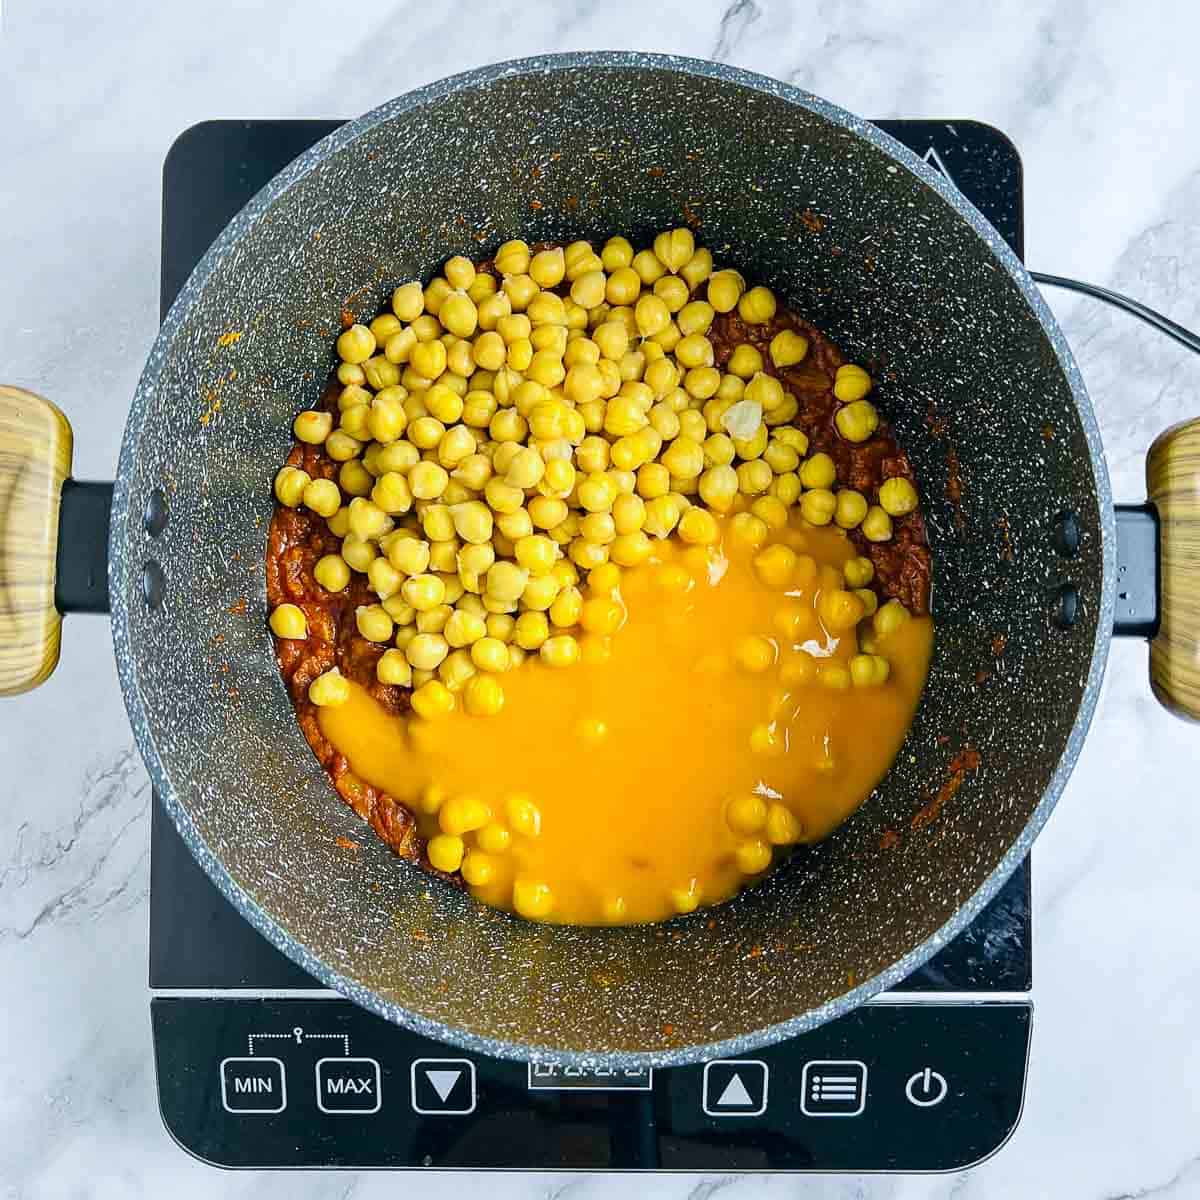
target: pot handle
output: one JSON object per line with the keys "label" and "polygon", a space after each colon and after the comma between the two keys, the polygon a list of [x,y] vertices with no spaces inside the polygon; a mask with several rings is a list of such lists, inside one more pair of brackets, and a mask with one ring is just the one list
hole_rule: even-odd
{"label": "pot handle", "polygon": [[27,390],[0,384],[0,696],[18,694],[40,685],[53,671],[59,659],[63,613],[74,611],[107,612],[107,550],[112,484],[76,482],[70,478],[74,437],[67,418],[54,404]]}
{"label": "pot handle", "polygon": [[3,499],[3,513],[0,517],[0,694],[15,694],[34,688],[50,675],[59,659],[62,619],[54,601],[61,492],[72,465],[73,435],[65,415],[49,401],[22,389],[0,385],[0,495]]}
{"label": "pot handle", "polygon": [[1193,420],[1171,427],[1154,440],[1146,458],[1147,497],[1157,510],[1159,529],[1160,616],[1158,630],[1150,645],[1150,675],[1152,688],[1159,701],[1176,715],[1200,722],[1200,420]]}

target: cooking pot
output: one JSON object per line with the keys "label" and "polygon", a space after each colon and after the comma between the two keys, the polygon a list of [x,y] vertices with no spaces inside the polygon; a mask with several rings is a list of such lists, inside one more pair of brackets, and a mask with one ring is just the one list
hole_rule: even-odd
{"label": "cooking pot", "polygon": [[[1149,506],[1115,513],[1095,418],[1071,351],[1030,277],[1001,238],[951,186],[883,132],[826,102],[773,80],[710,63],[638,54],[580,54],[491,66],[410,93],[341,128],[290,165],[232,221],[197,267],[164,321],[135,394],[115,477],[104,581],[105,488],[70,482],[70,428],[51,404],[12,388],[0,393],[0,473],[6,504],[0,536],[0,686],[9,693],[37,684],[55,665],[61,611],[111,604],[116,660],[131,723],[158,796],[210,878],[256,928],[312,975],[380,1016],[479,1053],[647,1065],[727,1057],[806,1031],[896,984],[967,925],[1029,849],[1070,775],[1095,706],[1114,626],[1151,635],[1152,684],[1163,702],[1193,718],[1200,714],[1200,603],[1186,571],[1199,549],[1200,424],[1168,431],[1149,454]],[[686,219],[719,260],[768,285],[879,378],[878,400],[916,466],[934,555],[936,642],[927,688],[907,741],[886,779],[851,821],[730,902],[659,926],[602,929],[537,925],[491,909],[393,856],[337,797],[298,730],[267,634],[263,561],[274,473],[289,448],[292,415],[318,398],[344,311],[369,320],[399,280],[428,275],[452,253],[478,257],[507,237],[561,241],[623,232],[638,244]]]}

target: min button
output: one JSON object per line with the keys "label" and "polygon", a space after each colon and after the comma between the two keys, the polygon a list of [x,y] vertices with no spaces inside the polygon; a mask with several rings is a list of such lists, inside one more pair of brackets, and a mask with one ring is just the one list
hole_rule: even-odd
{"label": "min button", "polygon": [[268,1057],[231,1057],[223,1060],[220,1065],[222,1103],[227,1112],[235,1114],[270,1114],[282,1112],[287,1103],[284,1064],[280,1059]]}

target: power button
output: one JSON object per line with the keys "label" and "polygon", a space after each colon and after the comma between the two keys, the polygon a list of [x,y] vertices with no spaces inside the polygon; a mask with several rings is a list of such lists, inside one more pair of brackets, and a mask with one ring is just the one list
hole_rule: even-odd
{"label": "power button", "polygon": [[906,1083],[905,1094],[909,1102],[920,1108],[931,1108],[941,1103],[948,1093],[947,1079],[942,1075],[928,1066],[910,1076]]}

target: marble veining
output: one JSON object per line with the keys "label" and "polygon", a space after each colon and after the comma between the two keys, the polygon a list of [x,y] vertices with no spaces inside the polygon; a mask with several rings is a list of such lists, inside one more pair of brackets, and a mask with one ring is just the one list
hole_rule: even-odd
{"label": "marble veining", "polygon": [[[983,7],[871,0],[614,3],[398,5],[339,11],[301,0],[286,15],[229,4],[60,6],[10,0],[0,16],[0,159],[7,164],[0,193],[0,374],[56,399],[76,427],[76,475],[94,479],[111,474],[130,397],[157,325],[159,175],[165,151],[182,128],[205,118],[352,116],[412,87],[485,62],[559,50],[627,47],[715,58],[796,83],[866,116],[977,117],[1012,135],[1025,160],[1027,262],[1126,290],[1192,327],[1200,326],[1196,113],[1200,93],[1191,53],[1199,23],[1192,10],[1169,0],[1082,6],[1063,0]],[[1026,1113],[1012,1141],[990,1161],[963,1176],[915,1177],[491,1176],[486,1186],[499,1197],[712,1196],[1123,1198],[1200,1196],[1200,946],[1195,935],[1200,814],[1194,802],[1200,734],[1162,712],[1149,695],[1143,646],[1115,644],[1100,705],[1077,769],[1035,850],[1035,1023]],[[0,807],[0,969],[7,984],[0,1055],[0,1194],[8,1198],[199,1196],[378,1197],[416,1183],[379,1174],[221,1175],[183,1155],[162,1130],[155,1107],[145,980],[149,791],[124,718],[106,625],[96,618],[67,621],[62,666],[41,691],[4,704],[0,744],[9,766]],[[1194,358],[1117,314],[1050,294],[1092,393],[1118,498],[1140,498],[1145,448],[1159,429],[1197,413]],[[420,1181],[422,1194],[457,1196],[469,1181],[435,1174]]]}

